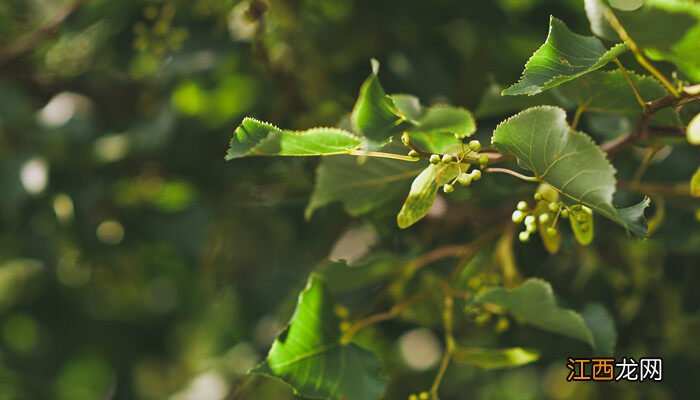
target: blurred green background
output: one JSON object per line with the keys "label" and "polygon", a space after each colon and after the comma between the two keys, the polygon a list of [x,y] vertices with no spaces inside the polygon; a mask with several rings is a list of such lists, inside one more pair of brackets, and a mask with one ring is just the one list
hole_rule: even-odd
{"label": "blurred green background", "polygon": [[[415,93],[427,103],[446,101],[473,109],[490,82],[515,82],[525,61],[544,40],[550,13],[565,21],[574,31],[589,34],[582,1],[572,0],[400,0],[267,0],[263,3],[213,0],[178,1],[94,0],[4,0],[0,2],[0,399],[292,399],[291,389],[276,381],[244,375],[264,354],[289,315],[310,270],[327,256],[347,228],[357,226],[337,205],[318,211],[309,223],[302,216],[311,189],[317,159],[251,159],[223,162],[227,141],[243,116],[253,116],[291,129],[335,124],[352,106],[372,56],[382,62],[382,82],[389,92]],[[565,356],[576,350],[586,356],[586,349],[565,340],[534,339],[530,330],[523,337],[545,349],[542,362],[505,372],[453,368],[444,386],[444,398],[511,399],[601,398],[606,393],[617,398],[684,398],[697,384],[700,333],[698,253],[698,226],[687,209],[684,213],[667,212],[668,239],[639,243],[620,234],[597,250],[573,250],[559,258],[548,258],[538,246],[519,248],[526,274],[544,275],[572,298],[591,298],[607,304],[618,321],[620,356],[634,350],[665,357],[664,385],[566,384]],[[387,398],[402,398],[430,383],[439,346],[435,335],[422,329],[395,340],[415,327],[399,324],[386,342],[399,372],[393,376]],[[417,253],[436,246],[434,222],[404,234],[393,226],[394,206],[369,217],[385,249],[399,250],[411,245]],[[671,231],[682,220],[686,231]],[[422,348],[424,359],[409,359]],[[462,235],[452,226],[453,242]]]}

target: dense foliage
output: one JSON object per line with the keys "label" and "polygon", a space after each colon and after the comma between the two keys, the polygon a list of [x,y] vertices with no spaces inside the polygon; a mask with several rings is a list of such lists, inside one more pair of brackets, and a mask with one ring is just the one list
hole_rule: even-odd
{"label": "dense foliage", "polygon": [[[700,280],[700,48],[700,3],[691,0],[479,1],[244,1],[30,0],[0,4],[0,365],[0,399],[276,399],[295,398],[368,399],[688,398],[695,392],[693,379],[700,366],[700,300],[695,289]],[[568,356],[663,357],[664,381],[641,384],[566,382]]]}

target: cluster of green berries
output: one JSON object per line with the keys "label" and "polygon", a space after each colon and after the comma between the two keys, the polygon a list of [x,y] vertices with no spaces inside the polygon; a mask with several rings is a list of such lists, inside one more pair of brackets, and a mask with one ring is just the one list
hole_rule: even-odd
{"label": "cluster of green berries", "polygon": [[429,400],[430,398],[430,394],[426,391],[424,391],[418,394],[410,394],[408,398],[408,400]]}
{"label": "cluster of green berries", "polygon": [[536,193],[533,198],[539,202],[547,202],[546,212],[541,212],[537,216],[534,210],[530,210],[528,203],[524,201],[518,202],[516,209],[513,213],[511,218],[514,223],[524,223],[525,230],[520,232],[518,236],[519,240],[524,243],[529,241],[530,237],[537,229],[537,223],[546,226],[545,233],[549,236],[553,236],[557,234],[556,225],[556,219],[560,216],[564,218],[568,218],[568,212],[565,206],[559,201],[548,202],[543,197],[541,193]]}
{"label": "cluster of green berries", "polygon": [[149,50],[159,56],[164,55],[168,50],[173,51],[178,50],[182,45],[188,35],[187,29],[181,27],[177,28],[172,26],[172,20],[175,14],[177,8],[175,4],[171,3],[167,3],[159,10],[155,5],[150,5],[145,8],[143,13],[146,21],[150,22],[150,25],[144,22],[139,22],[135,24],[133,30],[135,35],[134,44],[135,49],[142,52]]}

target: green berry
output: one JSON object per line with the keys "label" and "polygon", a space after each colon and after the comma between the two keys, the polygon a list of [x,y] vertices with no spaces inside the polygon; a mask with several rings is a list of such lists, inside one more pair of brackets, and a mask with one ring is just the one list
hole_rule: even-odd
{"label": "green berry", "polygon": [[541,193],[538,192],[534,194],[534,200],[539,201],[541,201],[543,198]]}
{"label": "green berry", "polygon": [[569,217],[569,211],[567,209],[563,209],[561,212],[561,217],[566,219],[567,218]]}
{"label": "green berry", "polygon": [[520,223],[524,220],[525,216],[523,212],[519,210],[517,210],[512,213],[512,217],[511,218],[514,223]]}
{"label": "green berry", "polygon": [[415,394],[410,394],[408,398],[408,400],[419,400],[417,395]]}
{"label": "green berry", "polygon": [[483,154],[479,157],[479,162],[481,165],[485,165],[488,164],[489,160],[488,156],[487,156]]}
{"label": "green berry", "polygon": [[482,146],[481,147],[481,143],[477,140],[473,140],[469,142],[469,147],[471,150],[476,152],[480,150]]}
{"label": "green berry", "polygon": [[535,225],[536,221],[535,217],[533,215],[529,215],[524,219],[525,225]]}
{"label": "green berry", "polygon": [[471,178],[472,176],[473,181],[477,181],[481,179],[482,173],[480,170],[475,170],[477,169],[470,171]]}
{"label": "green berry", "polygon": [[443,192],[447,194],[452,193],[454,190],[454,186],[448,183],[443,186]]}
{"label": "green berry", "polygon": [[429,400],[430,396],[430,394],[428,392],[424,391],[418,395],[419,400]]}
{"label": "green berry", "polygon": [[432,154],[429,159],[430,163],[434,164],[438,164],[439,163],[441,159],[439,155],[435,154]]}
{"label": "green berry", "polygon": [[463,172],[458,177],[458,182],[463,186],[468,186],[471,184],[472,180],[472,176],[468,174]]}
{"label": "green berry", "polygon": [[556,235],[556,229],[552,227],[548,227],[546,230],[546,234],[551,237],[554,237],[552,236]]}
{"label": "green berry", "polygon": [[585,223],[581,223],[579,227],[582,232],[587,232],[589,230],[589,226],[588,224],[584,222]]}
{"label": "green berry", "polygon": [[414,158],[418,158],[420,157],[419,153],[415,150],[411,150],[408,154],[409,156]]}
{"label": "green berry", "polygon": [[587,216],[584,214],[579,214],[576,216],[576,220],[581,223],[583,223],[587,221]]}
{"label": "green berry", "polygon": [[453,159],[452,155],[448,154],[444,154],[442,157],[441,161],[444,163],[450,163],[454,160]]}
{"label": "green berry", "polygon": [[518,238],[520,242],[525,243],[529,241],[530,237],[530,233],[525,231],[519,233]]}
{"label": "green berry", "polygon": [[571,207],[571,208],[576,211],[578,211],[582,210],[582,205],[578,204],[575,205]]}
{"label": "green berry", "polygon": [[548,205],[548,209],[552,212],[557,212],[559,209],[559,204],[556,202],[550,202]]}
{"label": "green berry", "polygon": [[410,140],[409,136],[407,132],[403,132],[401,139],[402,143],[406,146],[408,146],[410,142]]}
{"label": "green berry", "polygon": [[528,208],[528,204],[524,201],[519,201],[517,204],[517,209],[521,211],[526,211]]}
{"label": "green berry", "polygon": [[547,223],[550,219],[550,215],[546,213],[545,214],[541,214],[539,217],[539,222],[543,224]]}

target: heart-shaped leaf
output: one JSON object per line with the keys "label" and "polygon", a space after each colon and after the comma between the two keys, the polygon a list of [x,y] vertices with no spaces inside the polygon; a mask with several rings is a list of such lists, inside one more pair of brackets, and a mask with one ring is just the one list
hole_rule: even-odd
{"label": "heart-shaped leaf", "polygon": [[550,16],[550,28],[548,36],[545,42],[533,55],[526,64],[521,79],[515,84],[503,91],[503,95],[533,95],[579,77],[602,67],[627,50],[627,45],[619,44],[608,50],[599,39],[591,36],[584,36],[571,32],[561,20]]}
{"label": "heart-shaped leaf", "polygon": [[560,193],[563,202],[572,204],[579,203],[585,205],[638,235],[646,236],[646,224],[644,220],[644,209],[649,205],[649,200],[645,199],[637,205],[623,209],[616,209],[612,203],[614,193],[616,189],[615,170],[605,156],[588,135],[571,129],[567,124],[565,111],[556,107],[542,106],[528,109],[504,121],[495,130],[491,141],[501,153],[515,156],[520,166],[531,171],[539,181],[548,184]]}
{"label": "heart-shaped leaf", "polygon": [[361,139],[346,131],[335,128],[315,128],[304,131],[296,131],[282,130],[270,124],[246,117],[241,124],[235,131],[226,156],[227,160],[249,156],[317,156],[322,155],[345,154],[361,145]]}
{"label": "heart-shaped leaf", "polygon": [[298,395],[309,398],[358,400],[379,399],[384,389],[385,382],[380,376],[380,363],[376,356],[371,352],[351,343],[340,344],[341,333],[339,327],[340,322],[333,312],[333,303],[330,293],[321,279],[312,274],[305,289],[301,292],[296,309],[288,325],[274,342],[264,362],[249,373],[266,375],[280,379],[293,387]]}

